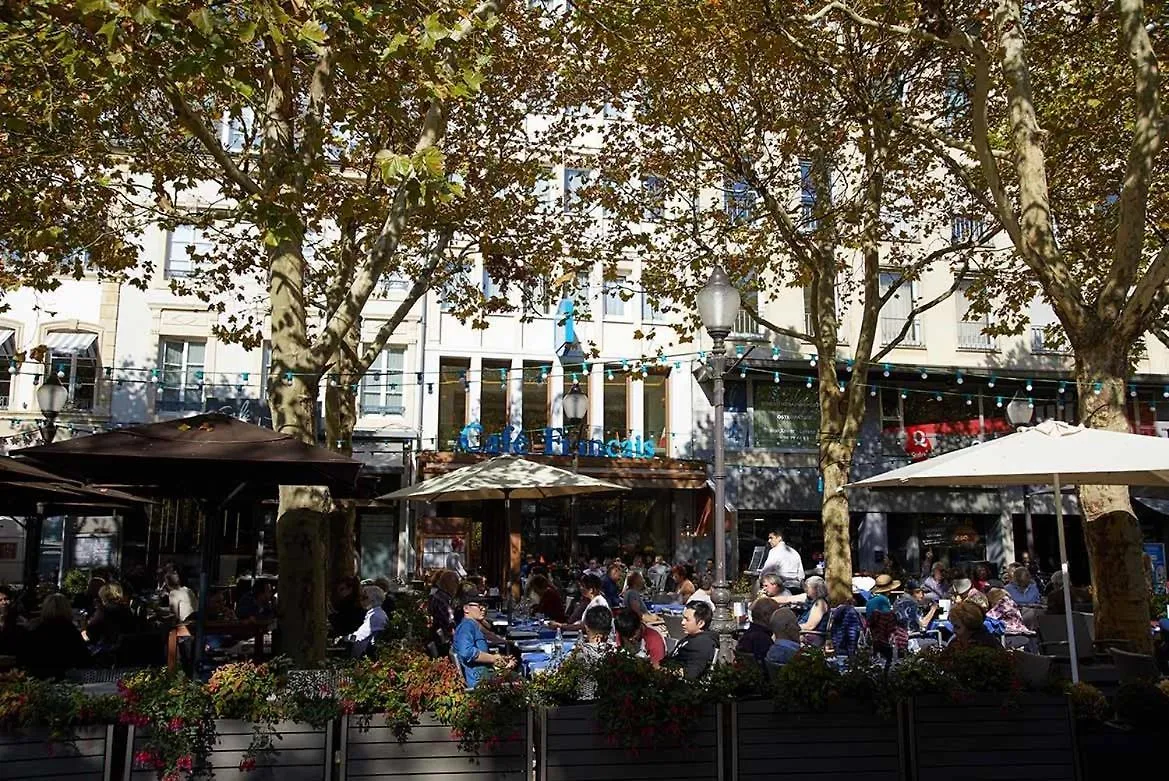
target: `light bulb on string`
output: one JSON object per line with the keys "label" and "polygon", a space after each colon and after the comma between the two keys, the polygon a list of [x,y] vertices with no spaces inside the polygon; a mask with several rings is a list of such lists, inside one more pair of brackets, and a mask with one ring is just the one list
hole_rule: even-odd
{"label": "light bulb on string", "polygon": [[996,407],[1001,408],[1003,407],[1003,401],[1002,397],[996,397]]}
{"label": "light bulb on string", "polygon": [[608,380],[612,381],[614,378],[614,374],[612,369],[608,369],[606,372],[606,376]]}
{"label": "light bulb on string", "polygon": [[1165,386],[1162,393],[1162,397],[1165,398],[1169,398],[1169,386]]}
{"label": "light bulb on string", "polygon": [[741,368],[739,374],[739,375],[741,379],[745,379],[747,375],[747,373],[746,368]]}
{"label": "light bulb on string", "polygon": [[965,395],[965,402],[966,406],[972,406],[973,404],[973,399],[971,396],[967,395],[966,397]]}
{"label": "light bulb on string", "polygon": [[1129,394],[1131,398],[1136,398],[1138,394],[1136,386],[1130,384],[1129,389]]}
{"label": "light bulb on string", "polygon": [[774,372],[773,375],[773,381],[776,385],[780,383],[780,376],[778,372]]}
{"label": "light bulb on string", "polygon": [[1064,394],[1066,391],[1066,381],[1060,381],[1057,389],[1059,394]]}
{"label": "light bulb on string", "polygon": [[1028,392],[1032,392],[1033,388],[1033,384],[1031,379],[1026,380],[1025,389]]}
{"label": "light bulb on string", "polygon": [[882,375],[886,378],[890,377],[890,368],[889,364],[883,364],[883,370]]}
{"label": "light bulb on string", "polygon": [[813,382],[811,377],[806,378],[805,387],[810,390],[813,386]]}
{"label": "light bulb on string", "polygon": [[996,384],[996,379],[994,375],[990,375],[989,379],[987,384],[989,388],[994,388]]}
{"label": "light bulb on string", "polygon": [[921,379],[925,380],[928,379],[929,375],[928,370],[924,369],[923,367],[920,371],[920,375]]}
{"label": "light bulb on string", "polygon": [[963,373],[959,370],[956,375],[956,384],[960,385],[964,384],[964,378]]}
{"label": "light bulb on string", "polygon": [[935,395],[935,401],[939,402],[943,401],[943,397],[941,393],[940,392]]}
{"label": "light bulb on string", "polygon": [[877,395],[877,385],[876,387],[875,385],[870,387],[870,389],[869,393],[870,397],[876,397]]}
{"label": "light bulb on string", "polygon": [[1094,395],[1099,395],[1102,391],[1102,387],[1103,387],[1101,382],[1096,382],[1093,387],[1093,391]]}
{"label": "light bulb on string", "polygon": [[1033,398],[1029,397],[1028,400],[1028,404],[1029,408],[1033,409],[1035,405],[1034,400]]}
{"label": "light bulb on string", "polygon": [[907,399],[907,393],[904,389],[900,389],[900,397],[902,400]]}
{"label": "light bulb on string", "polygon": [[780,356],[780,351],[778,347],[773,346],[771,349],[772,360],[778,360]]}
{"label": "light bulb on string", "polygon": [[809,362],[812,367],[817,367],[818,358],[816,354],[811,354]]}

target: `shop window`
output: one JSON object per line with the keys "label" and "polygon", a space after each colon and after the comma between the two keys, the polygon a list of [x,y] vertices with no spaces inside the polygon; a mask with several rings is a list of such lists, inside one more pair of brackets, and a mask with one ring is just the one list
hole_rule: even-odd
{"label": "shop window", "polygon": [[549,416],[550,386],[549,381],[551,366],[547,364],[526,362],[523,371],[522,406],[523,429],[528,439],[532,452],[543,452],[545,444],[546,430],[549,424]]}
{"label": "shop window", "polygon": [[483,360],[480,381],[480,422],[486,436],[502,432],[508,424],[509,412],[510,361]]}

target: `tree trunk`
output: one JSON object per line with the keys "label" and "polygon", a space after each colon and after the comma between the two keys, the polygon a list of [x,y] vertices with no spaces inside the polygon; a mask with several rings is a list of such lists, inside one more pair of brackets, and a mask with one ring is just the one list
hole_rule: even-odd
{"label": "tree trunk", "polygon": [[[1096,638],[1129,640],[1136,652],[1151,653],[1151,644],[1148,629],[1149,613],[1140,524],[1132,511],[1128,487],[1084,485],[1077,489],[1092,577]],[[1130,430],[1125,404],[1128,355],[1106,342],[1094,349],[1076,349],[1076,370],[1081,421],[1088,427],[1126,432]]]}
{"label": "tree trunk", "polygon": [[[326,554],[324,543],[325,516],[331,506],[328,491],[324,487],[283,485],[279,489],[279,506],[277,520],[277,554],[279,562],[278,591],[278,614],[282,653],[289,655],[296,665],[311,666],[324,661],[326,633],[326,597],[324,563]],[[304,377],[295,377],[290,384],[274,388],[270,394],[274,423],[278,430],[288,433],[295,431],[306,441],[313,442],[313,409],[316,397],[315,383],[306,383]]]}
{"label": "tree trunk", "polygon": [[819,449],[823,490],[821,498],[821,511],[824,539],[825,575],[829,589],[829,597],[832,604],[850,601],[852,597],[852,574],[849,501],[846,493],[841,489],[849,480],[849,468],[854,448],[835,437],[831,438],[826,430],[822,435]]}
{"label": "tree trunk", "polygon": [[[355,370],[352,352],[347,352],[344,346],[334,355],[332,379],[327,385],[325,395],[325,423],[328,448],[350,458],[353,453],[353,436],[357,420],[356,391],[360,382],[360,373]],[[356,526],[356,506],[354,500],[334,498],[326,527],[327,556],[326,565],[327,584],[331,586],[342,578],[357,575]],[[346,337],[346,344],[355,351],[357,326],[350,331],[354,338]]]}

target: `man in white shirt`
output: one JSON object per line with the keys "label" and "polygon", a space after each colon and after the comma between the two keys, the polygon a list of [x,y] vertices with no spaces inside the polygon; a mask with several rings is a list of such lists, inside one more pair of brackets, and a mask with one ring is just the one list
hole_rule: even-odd
{"label": "man in white shirt", "polygon": [[[584,618],[590,609],[597,607],[605,607],[607,611],[610,605],[604,596],[600,578],[593,574],[585,574],[580,578],[579,587],[581,596],[578,605],[565,623],[550,621],[548,625],[555,629],[583,631],[585,625]],[[583,609],[579,606],[583,605]]]}
{"label": "man in white shirt", "polygon": [[797,551],[786,544],[780,531],[777,529],[770,532],[768,536],[769,551],[765,561],[760,571],[761,575],[772,573],[776,574],[784,586],[795,593],[801,591],[805,573],[801,557]]}

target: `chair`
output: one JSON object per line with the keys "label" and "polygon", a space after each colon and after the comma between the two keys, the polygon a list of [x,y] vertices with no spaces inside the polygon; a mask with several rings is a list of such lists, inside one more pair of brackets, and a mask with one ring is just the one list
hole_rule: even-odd
{"label": "chair", "polygon": [[[1129,646],[1129,641],[1121,639],[1094,639],[1093,614],[1073,611],[1072,622],[1077,652],[1077,659],[1082,662],[1094,660],[1100,652],[1098,649],[1107,649],[1117,645]],[[1048,653],[1061,661],[1070,661],[1070,654],[1065,616],[1057,614],[1041,614],[1038,618],[1040,641],[1039,645],[1041,652]]]}
{"label": "chair", "polygon": [[1028,653],[1020,653],[1014,655],[1016,670],[1021,681],[1028,686],[1035,688],[1039,688],[1047,684],[1049,679],[1052,665],[1055,660],[1055,656],[1045,656]]}
{"label": "chair", "polygon": [[1108,648],[1118,672],[1120,683],[1156,682],[1162,677],[1153,656],[1129,652],[1115,648]]}

